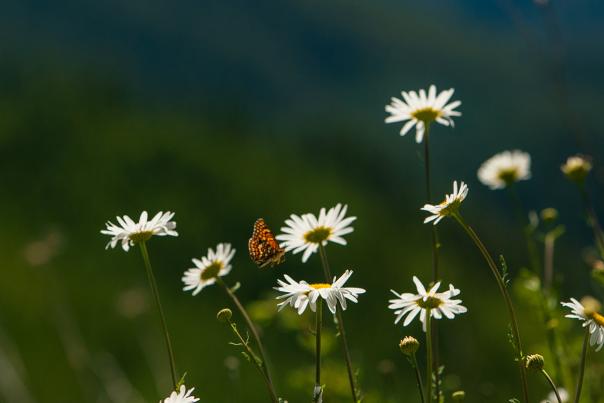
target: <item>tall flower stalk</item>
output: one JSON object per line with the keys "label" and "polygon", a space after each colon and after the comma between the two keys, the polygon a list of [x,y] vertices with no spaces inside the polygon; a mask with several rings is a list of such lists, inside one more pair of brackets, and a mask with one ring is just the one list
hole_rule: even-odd
{"label": "tall flower stalk", "polygon": [[315,385],[313,393],[313,402],[317,403],[322,400],[321,368],[321,342],[322,320],[322,302],[319,298],[317,305],[315,327],[315,340],[316,338],[315,347]]}
{"label": "tall flower stalk", "polygon": [[433,402],[432,386],[433,374],[433,357],[432,334],[432,329],[431,310],[429,307],[426,311],[426,338],[427,348],[426,371],[426,396],[429,403]]}
{"label": "tall flower stalk", "polygon": [[578,377],[576,390],[574,402],[579,403],[581,394],[584,376],[587,356],[588,344],[590,337],[590,333],[588,329],[585,332],[584,341],[583,341],[581,357],[579,369],[579,377]]}

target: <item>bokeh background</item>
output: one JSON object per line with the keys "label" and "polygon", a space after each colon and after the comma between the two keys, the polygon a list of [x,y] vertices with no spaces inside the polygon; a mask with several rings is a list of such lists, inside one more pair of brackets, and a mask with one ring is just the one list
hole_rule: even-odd
{"label": "bokeh background", "polygon": [[[354,361],[366,402],[416,401],[413,373],[396,345],[406,334],[422,337],[418,322],[404,329],[386,308],[390,288],[413,291],[412,275],[430,281],[430,234],[418,209],[424,202],[422,147],[399,133],[400,125],[384,125],[384,105],[403,90],[424,88],[433,83],[441,89],[453,87],[463,115],[452,129],[437,125],[432,134],[434,189],[439,196],[450,190],[452,179],[466,180],[471,190],[463,211],[494,254],[504,253],[514,275],[528,264],[522,236],[507,193],[485,189],[475,178],[480,163],[496,152],[517,147],[533,155],[533,178],[517,188],[527,210],[556,207],[567,230],[557,244],[555,266],[562,298],[601,295],[586,262],[592,242],[576,189],[562,178],[559,165],[577,151],[592,154],[596,168],[589,183],[599,213],[604,172],[599,163],[604,144],[602,136],[604,5],[598,0],[420,2],[402,1],[114,1],[8,1],[2,3],[0,18],[0,185],[2,278],[0,282],[0,402],[154,402],[170,393],[170,383],[161,335],[138,251],[104,250],[107,238],[99,233],[105,221],[123,213],[136,216],[142,211],[175,210],[179,238],[153,239],[149,245],[175,348],[177,365],[203,402],[266,402],[266,391],[254,369],[228,343],[233,337],[214,314],[230,303],[218,287],[206,289],[196,297],[183,293],[180,278],[192,259],[224,240],[238,249],[228,282],[242,284],[238,294],[261,325],[281,396],[292,402],[309,401],[313,378],[312,315],[299,318],[287,310],[277,315],[272,288],[283,273],[311,281],[322,278],[317,255],[302,265],[299,255],[287,257],[285,265],[260,272],[247,257],[247,243],[256,217],[264,217],[276,232],[290,213],[314,212],[342,201],[357,218],[347,247],[328,246],[333,271],[356,270],[350,284],[369,290],[345,314]],[[501,402],[519,394],[516,370],[506,335],[507,319],[495,285],[477,251],[453,221],[441,223],[443,279],[458,286],[470,313],[440,324],[445,390],[465,389],[470,402]],[[348,386],[333,325],[325,336],[326,402],[348,401]],[[526,350],[546,353],[541,315],[521,294],[516,295]],[[565,324],[565,344],[574,353],[582,340],[578,323]],[[541,377],[530,377],[532,401],[543,399],[548,390]],[[598,402],[599,379],[593,376],[591,399]]]}

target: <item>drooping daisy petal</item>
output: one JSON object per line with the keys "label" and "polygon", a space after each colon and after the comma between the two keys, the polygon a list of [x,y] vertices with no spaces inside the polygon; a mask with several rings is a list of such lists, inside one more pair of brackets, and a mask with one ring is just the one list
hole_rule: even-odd
{"label": "drooping daisy petal", "polygon": [[453,193],[446,195],[444,201],[437,205],[425,204],[421,209],[432,214],[424,219],[424,223],[433,222],[433,226],[437,224],[445,217],[453,214],[457,212],[461,204],[467,196],[469,190],[467,185],[462,181],[458,188],[457,181],[454,181],[453,186]]}
{"label": "drooping daisy petal", "polygon": [[317,252],[321,243],[324,247],[329,242],[346,245],[347,243],[343,236],[349,234],[355,230],[350,226],[357,217],[346,217],[347,205],[338,204],[330,209],[321,208],[318,217],[311,213],[300,215],[292,214],[289,219],[285,220],[286,226],[281,228],[282,233],[276,236],[277,240],[281,241],[281,246],[287,251],[292,251],[293,254],[303,252],[302,261],[306,262],[312,254]]}
{"label": "drooping daisy petal", "polygon": [[232,269],[231,261],[235,253],[235,249],[232,249],[230,243],[221,243],[217,245],[216,250],[209,248],[206,255],[199,259],[193,258],[192,261],[195,267],[187,269],[183,275],[182,280],[185,285],[182,291],[188,291],[193,290],[192,295],[196,295],[204,288],[215,283],[217,278],[227,275]]}
{"label": "drooping daisy petal", "polygon": [[574,298],[571,298],[569,302],[561,302],[561,305],[570,309],[571,313],[564,316],[567,318],[576,319],[583,322],[582,326],[589,329],[590,337],[590,345],[595,347],[595,351],[599,351],[604,345],[604,316],[595,310],[588,309],[580,302]]}
{"label": "drooping daisy petal", "polygon": [[517,150],[505,151],[495,155],[484,162],[479,169],[477,175],[480,182],[492,189],[501,189],[517,181],[530,179],[531,175],[530,170],[531,159],[528,153]]}
{"label": "drooping daisy petal", "polygon": [[160,212],[155,215],[152,220],[148,220],[148,215],[146,211],[143,211],[140,216],[139,221],[135,222],[127,215],[115,217],[119,225],[114,224],[110,220],[106,224],[106,229],[100,231],[102,234],[112,236],[111,240],[107,243],[106,248],[115,248],[119,242],[125,252],[138,242],[149,240],[153,236],[179,236],[175,230],[176,224],[172,219],[175,213],[169,212]]}
{"label": "drooping daisy petal", "polygon": [[192,395],[194,388],[192,388],[187,391],[185,385],[181,385],[179,392],[173,391],[169,397],[159,403],[194,403],[199,401],[199,399]]}
{"label": "drooping daisy petal", "polygon": [[414,91],[402,91],[402,100],[392,96],[390,105],[386,105],[385,109],[390,115],[385,118],[385,123],[405,122],[400,131],[400,135],[405,136],[415,125],[416,129],[416,143],[422,143],[426,125],[434,121],[445,126],[454,126],[452,116],[461,116],[461,112],[454,110],[462,103],[459,101],[454,101],[448,104],[447,103],[454,93],[454,89],[445,90],[437,94],[436,86],[430,85],[427,95],[424,89],[419,90],[419,94]]}

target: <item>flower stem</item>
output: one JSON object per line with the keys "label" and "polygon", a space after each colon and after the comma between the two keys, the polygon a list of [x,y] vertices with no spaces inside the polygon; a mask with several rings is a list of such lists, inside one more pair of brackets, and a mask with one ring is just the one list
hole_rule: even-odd
{"label": "flower stem", "polygon": [[315,333],[316,340],[315,349],[315,388],[313,394],[313,402],[319,402],[321,395],[321,390],[322,386],[321,381],[321,341],[322,319],[322,301],[320,297],[317,302],[316,318]]}
{"label": "flower stem", "polygon": [[584,207],[588,222],[592,229],[594,234],[595,242],[601,258],[604,258],[604,233],[600,224],[598,218],[596,214],[589,194],[584,184],[580,184],[579,186]]}
{"label": "flower stem", "polygon": [[426,385],[426,394],[428,402],[432,403],[432,376],[433,370],[432,363],[433,365],[432,358],[433,358],[432,341],[431,311],[428,307],[426,310],[426,332],[427,354],[427,362]]}
{"label": "flower stem", "polygon": [[562,403],[562,400],[559,394],[558,389],[552,379],[549,375],[545,370],[545,369],[540,370],[545,377],[552,388],[554,392],[557,399],[558,403]]}
{"label": "flower stem", "polygon": [[[344,354],[352,397],[354,403],[358,403],[357,389],[348,342],[342,314],[339,308],[336,312],[338,331],[341,337]],[[326,281],[330,283],[332,280],[329,264],[324,246],[320,243],[319,250]]]}
{"label": "flower stem", "polygon": [[176,391],[178,379],[176,373],[176,369],[173,351],[171,342],[165,317],[159,295],[157,284],[150,261],[148,252],[145,241],[139,242],[142,257],[143,259],[149,284],[160,316],[162,328],[168,353],[171,375],[174,388]]}
{"label": "flower stem", "polygon": [[415,353],[411,355],[411,362],[413,367],[414,367],[418,389],[420,396],[421,403],[426,403],[425,401],[424,392],[423,388],[424,388],[421,377],[421,374],[418,366],[416,354]]}
{"label": "flower stem", "polygon": [[504,281],[497,267],[490,254],[476,233],[470,226],[466,224],[461,215],[458,212],[452,215],[473,241],[485,259],[495,278],[507,308],[510,318],[513,336],[517,351],[522,389],[525,403],[528,403],[528,389],[525,368],[523,361],[524,356],[520,337],[517,319],[513,305],[508,291]]}
{"label": "flower stem", "polygon": [[268,381],[267,386],[271,397],[274,402],[278,402],[278,399],[275,390],[273,381],[267,363],[267,355],[265,351],[259,335],[254,324],[253,323],[247,312],[235,294],[219,276],[216,280],[224,289],[227,294],[231,299],[244,319],[255,340],[258,347],[261,358],[261,365],[264,373]]}
{"label": "flower stem", "polygon": [[[238,330],[235,324],[230,319],[226,319],[233,332],[239,340],[241,345],[244,347],[250,359],[261,374],[264,381],[270,391],[272,391],[271,381],[263,367],[263,360],[258,358],[250,347],[248,341],[244,339]],[[278,403],[278,399],[275,395],[271,394],[271,398],[274,403]]]}
{"label": "flower stem", "polygon": [[582,348],[582,354],[580,364],[580,370],[574,402],[579,403],[582,387],[584,376],[585,368],[586,364],[587,350],[589,339],[590,334],[588,329],[586,329],[585,335]]}
{"label": "flower stem", "polygon": [[518,224],[519,224],[525,238],[526,245],[531,268],[536,274],[541,266],[539,256],[535,242],[532,236],[533,229],[527,219],[527,215],[521,200],[514,184],[510,184],[508,187],[511,197],[515,205],[516,209]]}

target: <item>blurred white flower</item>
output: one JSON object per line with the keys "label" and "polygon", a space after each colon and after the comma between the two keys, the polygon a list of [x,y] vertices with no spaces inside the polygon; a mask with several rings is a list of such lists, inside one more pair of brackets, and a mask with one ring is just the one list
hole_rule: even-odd
{"label": "blurred white flower", "polygon": [[599,313],[594,309],[586,308],[582,303],[572,297],[569,302],[561,302],[561,305],[571,309],[571,313],[564,316],[573,319],[577,319],[583,322],[582,326],[587,327],[591,336],[589,341],[591,346],[597,346],[594,350],[599,351],[604,344],[604,316]]}
{"label": "blurred white flower", "polygon": [[159,212],[149,221],[147,211],[142,211],[138,222],[134,222],[129,216],[125,215],[121,217],[117,215],[116,219],[119,225],[116,225],[109,221],[106,224],[106,229],[100,231],[103,234],[112,236],[112,238],[106,246],[106,248],[115,248],[120,241],[124,251],[128,251],[130,247],[139,242],[145,241],[149,239],[153,236],[179,236],[175,229],[177,223],[171,220],[175,213],[170,212]]}
{"label": "blurred white flower", "polygon": [[500,189],[510,185],[515,182],[522,180],[528,180],[531,176],[530,170],[531,158],[528,153],[518,150],[506,151],[497,154],[485,161],[479,169],[477,175],[480,182],[492,189]]}
{"label": "blurred white flower", "polygon": [[461,101],[455,101],[447,104],[454,92],[453,88],[437,93],[436,86],[430,85],[427,95],[425,90],[421,89],[417,94],[415,91],[402,91],[403,100],[393,97],[391,99],[391,103],[385,107],[386,112],[391,113],[385,120],[386,123],[402,122],[406,121],[399,134],[404,135],[415,126],[416,128],[416,143],[422,143],[426,125],[434,121],[446,126],[454,126],[452,116],[461,116],[461,112],[455,110],[461,103]]}
{"label": "blurred white flower", "polygon": [[561,166],[562,172],[571,180],[577,182],[582,182],[592,169],[592,165],[589,159],[585,157],[580,155],[568,157],[567,161]]}
{"label": "blurred white flower", "polygon": [[183,275],[182,280],[185,285],[183,291],[193,290],[192,295],[196,295],[205,287],[214,284],[217,278],[227,275],[232,269],[231,261],[236,251],[232,249],[230,244],[226,243],[221,243],[217,245],[215,252],[212,248],[208,249],[207,255],[200,259],[192,258],[195,268],[189,268]]}
{"label": "blurred white flower", "polygon": [[304,281],[297,282],[287,275],[283,275],[286,281],[278,280],[279,287],[274,287],[274,289],[282,293],[277,299],[286,299],[278,304],[278,309],[281,310],[288,305],[297,310],[300,315],[305,311],[306,307],[310,305],[312,312],[316,311],[316,303],[319,297],[323,298],[326,302],[330,311],[335,315],[338,302],[344,311],[347,307],[346,299],[355,303],[358,302],[357,298],[359,294],[365,293],[365,289],[343,286],[353,273],[351,270],[346,270],[344,274],[337,279],[335,277],[332,284],[321,283],[315,284],[309,284]]}
{"label": "blurred white flower", "polygon": [[306,262],[310,256],[318,250],[320,244],[325,246],[329,241],[343,245],[348,244],[342,236],[350,233],[354,230],[350,225],[357,217],[345,217],[347,210],[347,205],[338,204],[330,209],[321,208],[318,219],[314,214],[308,213],[300,216],[293,214],[284,222],[287,226],[281,228],[282,233],[275,238],[281,242],[281,247],[285,248],[285,251],[293,251],[294,254],[304,251],[301,261]]}
{"label": "blurred white flower", "polygon": [[162,403],[193,403],[199,401],[199,399],[191,395],[195,389],[193,387],[187,391],[185,386],[181,384],[179,392],[173,391],[169,397],[159,402]]}
{"label": "blurred white flower", "polygon": [[420,209],[433,214],[425,218],[424,223],[433,222],[434,226],[445,217],[456,213],[464,199],[466,198],[469,190],[467,185],[462,181],[458,188],[457,181],[454,181],[453,186],[453,193],[447,194],[444,201],[437,205],[426,204]]}
{"label": "blurred white flower", "polygon": [[[558,393],[560,396],[562,403],[565,403],[570,402],[570,396],[567,390],[563,388],[559,387],[560,388],[557,388]],[[540,403],[558,403],[557,397],[556,396],[554,392],[553,391],[548,394],[548,395],[546,399],[541,401]]]}
{"label": "blurred white flower", "polygon": [[461,305],[462,300],[451,298],[460,294],[460,290],[450,284],[447,292],[436,293],[441,283],[436,283],[428,292],[418,278],[414,275],[413,280],[416,286],[417,294],[409,293],[398,294],[394,289],[390,291],[398,297],[390,300],[389,308],[394,310],[396,315],[395,324],[399,322],[405,315],[406,317],[402,325],[407,326],[419,313],[419,318],[422,324],[422,328],[425,333],[426,330],[426,312],[430,308],[430,316],[435,319],[440,319],[444,316],[452,320],[455,315],[467,312],[467,308]]}

